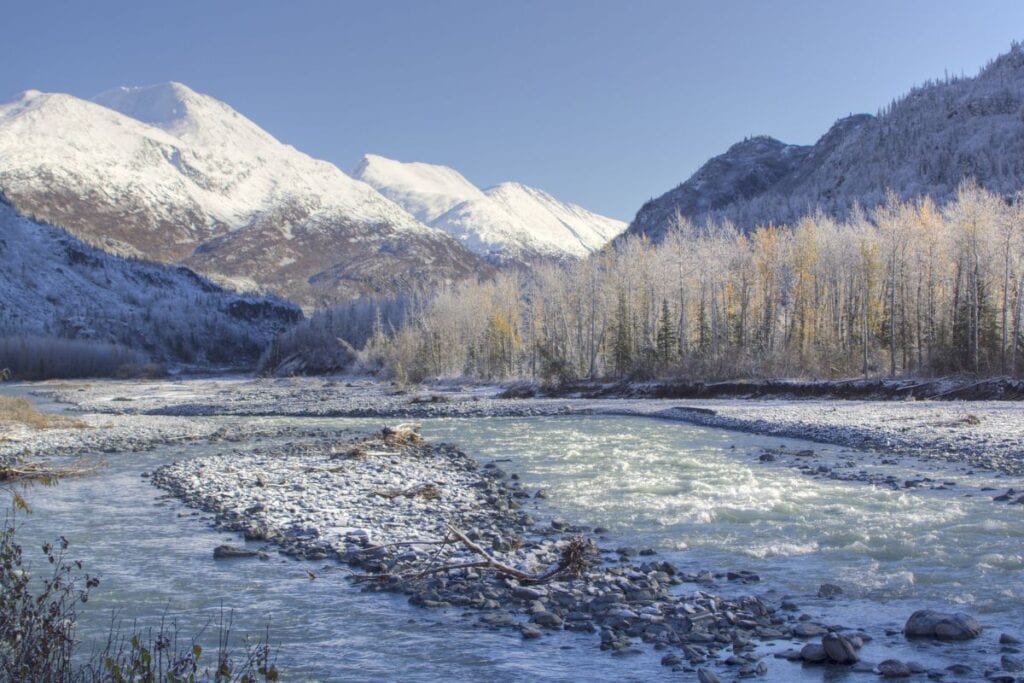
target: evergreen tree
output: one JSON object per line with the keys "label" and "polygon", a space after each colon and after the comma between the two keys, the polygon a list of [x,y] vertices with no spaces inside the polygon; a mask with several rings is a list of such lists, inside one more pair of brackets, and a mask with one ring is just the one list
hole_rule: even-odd
{"label": "evergreen tree", "polygon": [[671,362],[675,356],[677,348],[677,343],[674,326],[672,322],[668,299],[663,299],[657,331],[656,344],[658,360],[664,364]]}

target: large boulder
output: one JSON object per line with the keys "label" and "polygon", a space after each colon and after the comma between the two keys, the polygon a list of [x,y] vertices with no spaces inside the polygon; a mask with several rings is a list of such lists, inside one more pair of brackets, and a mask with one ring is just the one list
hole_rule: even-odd
{"label": "large boulder", "polygon": [[822,646],[829,660],[829,661],[839,664],[851,664],[856,663],[859,659],[853,644],[848,638],[837,633],[830,632],[822,638]]}
{"label": "large boulder", "polygon": [[905,625],[904,632],[907,637],[915,637],[932,638],[940,640],[956,641],[973,639],[982,633],[983,628],[979,622],[968,614],[959,612],[951,614],[943,613],[931,610],[918,610],[912,614]]}

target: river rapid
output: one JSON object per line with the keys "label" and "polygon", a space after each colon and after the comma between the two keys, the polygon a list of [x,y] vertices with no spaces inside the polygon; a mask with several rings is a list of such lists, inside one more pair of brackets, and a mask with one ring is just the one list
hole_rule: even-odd
{"label": "river rapid", "polygon": [[[548,497],[531,502],[530,513],[608,529],[602,546],[652,548],[687,572],[722,572],[713,586],[682,586],[725,594],[787,595],[817,621],[863,629],[874,638],[860,654],[873,663],[893,656],[935,668],[966,662],[978,674],[999,664],[998,633],[1024,631],[1024,531],[1020,506],[995,505],[982,487],[1001,485],[996,475],[947,471],[914,460],[890,469],[900,477],[929,476],[948,487],[891,490],[858,482],[809,477],[784,464],[758,460],[766,448],[815,449],[818,459],[839,468],[858,461],[858,453],[845,449],[640,417],[570,416],[521,418],[442,418],[423,421],[425,437],[454,443],[483,462],[500,459],[502,468],[518,474],[528,490],[543,489]],[[394,596],[358,591],[346,578],[348,570],[332,562],[299,562],[272,554],[271,560],[213,561],[212,547],[241,539],[212,529],[208,517],[191,511],[152,486],[142,474],[170,461],[231,451],[240,444],[199,443],[166,445],[148,453],[112,454],[102,472],[27,493],[34,512],[20,520],[26,547],[63,533],[71,543],[70,555],[103,580],[84,609],[80,634],[89,646],[103,641],[113,610],[123,622],[149,626],[161,613],[177,621],[183,633],[195,633],[225,608],[234,608],[234,633],[257,633],[268,624],[284,680],[644,680],[675,676],[658,664],[661,654],[645,646],[642,655],[615,658],[598,650],[596,637],[562,632],[525,643],[516,631],[481,628],[470,612],[415,608]],[[962,644],[910,643],[897,633],[911,612],[923,608],[970,611],[987,627],[981,639]],[[266,427],[342,428],[357,432],[380,429],[383,419],[205,417],[194,419]],[[769,654],[799,644],[784,641],[762,647],[770,670],[760,681],[822,680],[823,670],[772,659]],[[743,569],[758,574],[758,583],[729,582],[723,573]],[[827,680],[870,679],[874,675],[829,668]],[[844,594],[835,600],[816,597],[819,584],[839,584]],[[29,560],[42,561],[28,549]]]}

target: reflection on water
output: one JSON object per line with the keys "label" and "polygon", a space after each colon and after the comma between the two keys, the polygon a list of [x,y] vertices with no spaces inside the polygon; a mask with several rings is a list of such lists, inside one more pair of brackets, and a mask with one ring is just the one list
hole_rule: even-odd
{"label": "reflection on water", "polygon": [[[787,467],[760,465],[754,456],[760,447],[779,444],[779,440],[640,418],[564,417],[520,419],[434,420],[423,424],[426,436],[455,442],[482,459],[512,458],[505,468],[519,473],[528,487],[547,489],[548,503],[567,519],[610,528],[609,545],[651,546],[662,550],[687,571],[752,569],[763,577],[754,588],[721,584],[717,590],[790,593],[810,612],[855,625],[898,626],[914,608],[961,605],[995,625],[1011,624],[1024,605],[1021,510],[954,492],[890,491],[859,484],[810,479]],[[235,608],[235,632],[257,632],[269,620],[286,680],[481,680],[645,680],[666,674],[654,652],[626,659],[597,654],[595,636],[564,634],[524,644],[517,633],[478,629],[474,615],[411,608],[399,597],[360,593],[347,582],[342,567],[278,558],[267,561],[213,562],[212,547],[234,537],[211,530],[206,520],[162,496],[140,474],[166,461],[239,447],[235,445],[172,446],[154,453],[116,456],[103,474],[29,492],[35,513],[23,520],[23,538],[37,542],[63,532],[72,543],[71,554],[104,580],[86,608],[82,635],[94,640],[104,634],[113,608],[126,620],[168,612],[190,633],[215,616],[221,604]],[[898,638],[873,642],[875,662],[892,654],[931,663],[952,652],[912,649]],[[821,680],[821,673],[770,660],[769,680]],[[826,603],[811,597],[823,581],[838,583],[847,591],[843,600]],[[330,420],[331,427],[380,428],[378,420]],[[264,419],[255,421],[293,424],[312,420]],[[307,566],[319,577],[310,581]]]}

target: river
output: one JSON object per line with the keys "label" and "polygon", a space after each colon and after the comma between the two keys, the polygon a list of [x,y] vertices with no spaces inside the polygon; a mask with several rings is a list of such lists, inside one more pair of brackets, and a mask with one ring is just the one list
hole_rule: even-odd
{"label": "river", "polygon": [[[823,462],[857,462],[857,453],[844,449],[639,417],[438,418],[423,422],[426,437],[454,442],[483,461],[499,459],[529,487],[548,492],[533,513],[609,529],[604,546],[651,547],[686,571],[753,570],[762,581],[744,585],[720,579],[713,592],[788,595],[818,621],[863,628],[876,638],[861,653],[869,662],[895,657],[937,668],[964,661],[978,669],[998,663],[998,632],[1018,632],[1024,608],[1024,533],[1019,506],[995,505],[976,489],[999,480],[977,474],[944,490],[897,490],[806,476],[790,467],[757,461],[765,447],[815,448]],[[493,631],[479,626],[471,613],[413,608],[397,597],[358,591],[345,578],[347,570],[336,564],[298,562],[275,555],[268,561],[213,562],[211,548],[239,538],[211,529],[208,519],[167,498],[140,475],[170,461],[237,449],[239,444],[171,444],[151,452],[109,456],[109,466],[99,473],[28,492],[33,514],[21,518],[23,541],[32,546],[62,533],[71,541],[70,555],[103,580],[83,611],[80,633],[90,647],[103,639],[114,610],[124,622],[150,626],[161,613],[178,622],[184,634],[196,632],[224,607],[233,608],[237,634],[259,632],[267,623],[284,680],[644,680],[674,676],[658,664],[661,654],[645,647],[643,656],[614,657],[598,651],[596,636],[563,633],[524,643],[516,631]],[[967,644],[910,643],[896,633],[911,612],[922,607],[969,611],[987,626],[985,637]],[[382,419],[212,418],[197,419],[285,425],[327,424],[356,431],[379,429]],[[822,669],[802,667],[768,657],[769,673],[759,681],[822,680]],[[821,600],[814,595],[822,582],[838,583],[845,592],[839,599]],[[896,473],[950,479],[950,471],[922,472],[917,460]],[[832,669],[828,681],[870,676]],[[791,646],[781,642],[762,648],[766,654]],[[41,556],[28,549],[29,560],[41,562]]]}

